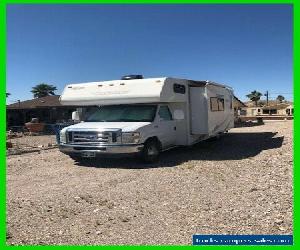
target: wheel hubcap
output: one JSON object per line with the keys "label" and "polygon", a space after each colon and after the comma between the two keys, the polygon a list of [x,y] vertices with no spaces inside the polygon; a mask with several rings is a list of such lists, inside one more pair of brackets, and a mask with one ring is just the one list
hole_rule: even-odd
{"label": "wheel hubcap", "polygon": [[154,156],[152,155],[157,155],[157,151],[158,152],[156,148],[157,147],[151,146],[148,148],[148,155]]}

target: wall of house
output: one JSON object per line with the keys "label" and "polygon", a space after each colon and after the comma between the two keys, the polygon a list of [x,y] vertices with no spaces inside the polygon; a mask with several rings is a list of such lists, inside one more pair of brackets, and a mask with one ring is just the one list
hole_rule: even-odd
{"label": "wall of house", "polygon": [[242,110],[241,115],[248,116],[255,116],[260,115],[262,114],[262,110],[261,108],[251,107],[248,107],[240,109]]}
{"label": "wall of house", "polygon": [[241,111],[243,110],[244,106],[245,105],[243,105],[238,101],[235,99],[233,99],[233,106],[234,112],[234,116],[237,117],[240,115],[241,115]]}
{"label": "wall of house", "polygon": [[51,108],[29,109],[23,110],[15,109],[17,110],[9,109],[7,110],[6,114],[6,118],[7,128],[13,126],[24,126],[25,122],[30,122],[32,118],[38,118],[40,122],[46,123],[47,124],[51,124],[59,122],[66,122],[71,119],[72,112],[76,110],[76,107],[51,107]]}
{"label": "wall of house", "polygon": [[293,115],[293,108],[292,106],[288,106],[290,107],[278,109],[274,108],[255,107],[252,107],[242,108],[242,110],[240,113],[241,115],[245,116],[249,116],[268,115],[278,115],[285,116],[291,114],[289,115]]}

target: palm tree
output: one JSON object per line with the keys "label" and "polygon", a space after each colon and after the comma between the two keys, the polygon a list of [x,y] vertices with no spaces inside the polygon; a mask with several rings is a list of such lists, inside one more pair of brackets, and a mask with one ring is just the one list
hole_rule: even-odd
{"label": "palm tree", "polygon": [[281,103],[285,100],[285,97],[281,95],[278,95],[276,99]]}
{"label": "palm tree", "polygon": [[6,92],[6,98],[12,94],[7,92]]}
{"label": "palm tree", "polygon": [[58,89],[55,86],[44,83],[42,83],[32,87],[31,93],[32,91],[34,98],[38,98],[47,96],[51,95],[55,95],[54,91]]}
{"label": "palm tree", "polygon": [[262,95],[261,93],[255,90],[253,91],[249,94],[245,96],[248,97],[251,101],[255,102],[255,106],[257,106],[257,103],[260,99]]}

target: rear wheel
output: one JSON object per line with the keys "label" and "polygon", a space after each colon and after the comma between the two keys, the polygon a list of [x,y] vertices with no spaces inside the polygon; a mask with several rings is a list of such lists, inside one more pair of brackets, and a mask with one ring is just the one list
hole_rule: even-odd
{"label": "rear wheel", "polygon": [[144,147],[142,153],[142,160],[147,163],[152,163],[158,161],[160,153],[160,146],[158,141],[153,139],[154,140],[148,140],[144,145]]}

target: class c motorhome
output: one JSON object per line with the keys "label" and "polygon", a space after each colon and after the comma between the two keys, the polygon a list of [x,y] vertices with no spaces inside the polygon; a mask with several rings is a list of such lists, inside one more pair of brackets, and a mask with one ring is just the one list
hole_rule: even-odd
{"label": "class c motorhome", "polygon": [[178,146],[192,145],[200,141],[213,137],[217,137],[227,131],[234,126],[233,91],[230,87],[209,81],[200,81],[167,77],[142,79],[140,78],[125,77],[120,80],[72,84],[66,86],[60,99],[61,105],[74,105],[84,107],[72,113],[72,119],[81,120],[76,124],[62,129],[60,133],[60,143],[59,147],[62,152],[77,160],[87,157],[115,154],[119,155],[126,154],[139,154],[145,162],[152,162],[158,159],[160,152]]}

